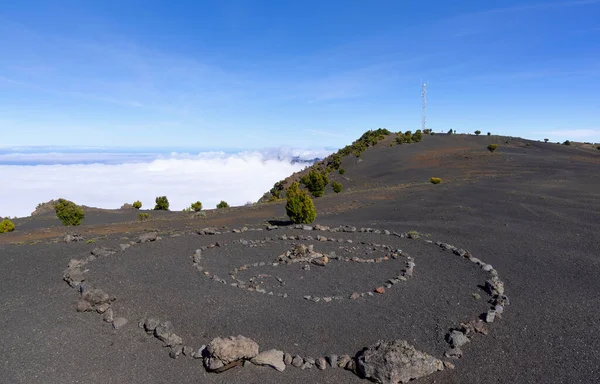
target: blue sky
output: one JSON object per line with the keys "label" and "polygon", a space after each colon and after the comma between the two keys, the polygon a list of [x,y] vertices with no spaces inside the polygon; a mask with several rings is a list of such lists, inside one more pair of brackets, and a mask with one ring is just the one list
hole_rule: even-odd
{"label": "blue sky", "polygon": [[7,1],[0,7],[0,146],[63,145],[130,147],[262,148],[282,145],[306,148],[344,146],[366,130],[383,127],[395,130],[418,129],[421,121],[420,78],[429,81],[428,123],[435,130],[471,132],[477,129],[537,139],[600,141],[600,0],[526,1],[365,1],[361,0],[295,1],[88,1]]}

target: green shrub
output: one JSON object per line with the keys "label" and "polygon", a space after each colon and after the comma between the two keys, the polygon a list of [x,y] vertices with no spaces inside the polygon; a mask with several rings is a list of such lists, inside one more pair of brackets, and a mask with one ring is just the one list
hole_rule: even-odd
{"label": "green shrub", "polygon": [[342,175],[345,174],[346,171],[344,170],[346,169],[340,168],[338,172],[340,172],[338,173]]}
{"label": "green shrub", "polygon": [[491,144],[487,146],[487,148],[492,154],[498,147],[498,145],[496,144]]}
{"label": "green shrub", "polygon": [[286,208],[286,212],[291,221],[296,224],[301,224],[299,223],[307,224],[312,223],[316,218],[316,211],[312,200],[306,191],[300,190],[298,182],[293,182],[286,192],[287,199]]}
{"label": "green shrub", "polygon": [[144,221],[149,220],[150,216],[150,214],[146,212],[140,212],[142,213],[138,213],[138,220],[140,221]]}
{"label": "green shrub", "polygon": [[199,201],[192,203],[190,207],[194,212],[198,212],[201,211],[203,206],[201,202]]}
{"label": "green shrub", "polygon": [[65,226],[75,226],[80,225],[84,218],[85,214],[82,208],[78,206],[74,203],[68,200],[60,198],[54,205],[55,211],[57,216]]}
{"label": "green shrub", "polygon": [[230,207],[228,203],[222,200],[219,204],[216,205],[217,209],[229,208]]}
{"label": "green shrub", "polygon": [[15,230],[15,226],[11,220],[7,218],[4,218],[0,223],[0,233],[4,233],[11,232]]}
{"label": "green shrub", "polygon": [[326,187],[329,182],[329,178],[326,174],[315,169],[312,169],[309,173],[302,177],[301,180],[302,184],[305,185],[314,197],[319,197],[323,195]]}
{"label": "green shrub", "polygon": [[138,209],[140,209],[142,207],[142,203],[138,200],[136,201],[132,204],[133,208]]}
{"label": "green shrub", "polygon": [[490,136],[491,134],[491,132],[487,132],[487,135]]}
{"label": "green shrub", "polygon": [[342,184],[336,181],[332,182],[332,187],[335,193],[338,193],[342,191]]}
{"label": "green shrub", "polygon": [[430,134],[432,135],[435,135],[435,132],[433,131],[432,130]]}
{"label": "green shrub", "polygon": [[186,213],[190,213],[192,210],[192,208],[191,207],[187,207],[182,210],[182,211]]}
{"label": "green shrub", "polygon": [[446,133],[449,134],[453,134],[453,129],[451,129]]}
{"label": "green shrub", "polygon": [[169,210],[169,202],[166,196],[158,196],[160,197],[156,197],[155,202],[156,204],[154,210]]}
{"label": "green shrub", "polygon": [[480,130],[476,130],[474,133],[477,135],[480,135],[481,133],[481,131]]}
{"label": "green shrub", "polygon": [[547,138],[545,138],[544,141],[546,143],[548,143],[549,139]]}
{"label": "green shrub", "polygon": [[563,145],[571,145],[571,142],[569,140],[565,140],[567,141],[563,142]]}
{"label": "green shrub", "polygon": [[434,184],[439,184],[443,181],[441,180],[443,179],[435,177],[431,177],[430,180],[431,183]]}

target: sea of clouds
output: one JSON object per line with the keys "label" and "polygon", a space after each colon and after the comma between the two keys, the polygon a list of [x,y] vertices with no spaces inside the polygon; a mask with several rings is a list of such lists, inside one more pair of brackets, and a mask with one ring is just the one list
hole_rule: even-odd
{"label": "sea of clouds", "polygon": [[314,158],[324,158],[334,150],[308,150],[288,148],[280,148],[239,152],[220,151],[208,152],[176,152],[166,153],[147,150],[125,151],[89,149],[31,148],[5,148],[0,151],[0,217],[22,217],[30,215],[38,203],[61,197],[83,205],[102,208],[115,209],[139,199],[143,204],[143,208],[152,208],[156,196],[168,196],[171,210],[181,210],[196,201],[202,201],[204,208],[213,208],[223,199],[233,206],[255,202],[278,181],[310,165]]}

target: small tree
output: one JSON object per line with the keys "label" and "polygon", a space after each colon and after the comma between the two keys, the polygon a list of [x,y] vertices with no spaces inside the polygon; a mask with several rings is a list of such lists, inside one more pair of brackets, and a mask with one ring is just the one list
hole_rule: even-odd
{"label": "small tree", "polygon": [[569,140],[565,140],[567,141],[563,142],[563,145],[569,145],[570,147],[571,143]]}
{"label": "small tree", "polygon": [[296,224],[305,223],[303,224],[308,224],[312,222],[316,219],[316,211],[312,200],[306,191],[300,190],[298,182],[293,182],[286,192],[287,199],[286,208],[286,212],[291,221]]}
{"label": "small tree", "polygon": [[230,207],[228,203],[222,200],[219,204],[216,205],[217,209],[229,208]]}
{"label": "small tree", "polygon": [[487,148],[492,154],[498,147],[498,145],[496,144],[491,144],[487,146]]}
{"label": "small tree", "polygon": [[54,207],[57,216],[65,226],[75,226],[80,225],[84,218],[85,214],[82,208],[74,203],[70,201],[65,199],[59,198]]}
{"label": "small tree", "polygon": [[451,129],[446,133],[449,134],[453,134],[453,130]]}
{"label": "small tree", "polygon": [[302,184],[304,184],[314,197],[319,197],[323,195],[326,187],[329,182],[329,178],[326,174],[315,169],[312,169],[309,173],[302,177],[301,180]]}
{"label": "small tree", "polygon": [[491,132],[487,132],[487,135],[490,136],[491,134]]}
{"label": "small tree", "polygon": [[15,226],[11,220],[7,218],[4,218],[0,223],[0,233],[4,233],[11,232],[15,230]]}
{"label": "small tree", "polygon": [[550,140],[547,138],[545,138],[544,141],[546,143]]}
{"label": "small tree", "polygon": [[141,221],[145,221],[150,219],[150,214],[147,212],[142,212],[138,213],[138,220]]}
{"label": "small tree", "polygon": [[341,192],[343,188],[341,183],[340,183],[336,181],[332,182],[332,187],[335,193],[337,193]]}
{"label": "small tree", "polygon": [[477,136],[481,134],[481,131],[479,130],[477,130],[474,132]]}
{"label": "small tree", "polygon": [[169,210],[169,202],[166,196],[158,196],[160,197],[156,197],[155,202],[156,204],[154,210]]}
{"label": "small tree", "polygon": [[132,204],[133,208],[138,209],[139,209],[143,206],[142,205],[141,201],[138,200],[136,201]]}
{"label": "small tree", "polygon": [[198,212],[201,211],[203,206],[201,202],[199,201],[192,203],[190,207],[194,212]]}

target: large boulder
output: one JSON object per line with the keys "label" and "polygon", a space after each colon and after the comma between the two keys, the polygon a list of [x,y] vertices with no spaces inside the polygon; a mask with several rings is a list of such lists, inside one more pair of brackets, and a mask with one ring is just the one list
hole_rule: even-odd
{"label": "large boulder", "polygon": [[405,340],[394,340],[396,341],[386,342],[380,341],[376,344],[360,352],[356,359],[358,374],[363,377],[382,384],[390,384],[407,383],[408,381],[422,377],[444,369],[443,362],[426,353],[417,350]]}
{"label": "large boulder", "polygon": [[222,338],[218,337],[212,340],[206,349],[207,353],[204,363],[208,370],[214,370],[239,360],[248,360],[253,358],[259,354],[259,347],[256,342],[243,336],[239,335],[226,338]]}

